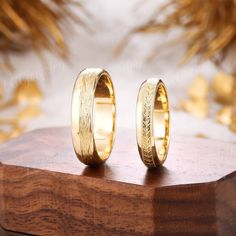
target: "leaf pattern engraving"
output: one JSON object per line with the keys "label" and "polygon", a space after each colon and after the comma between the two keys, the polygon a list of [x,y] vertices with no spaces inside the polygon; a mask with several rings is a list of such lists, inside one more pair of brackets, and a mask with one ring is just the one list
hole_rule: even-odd
{"label": "leaf pattern engraving", "polygon": [[143,103],[142,122],[142,157],[143,161],[146,165],[150,167],[155,166],[154,163],[153,159],[152,146],[152,112],[153,106],[154,100],[153,102],[153,97],[155,93],[155,86],[151,84],[146,84],[143,90]]}
{"label": "leaf pattern engraving", "polygon": [[80,97],[81,95],[80,104],[79,126],[79,131],[78,135],[80,142],[80,153],[83,159],[87,162],[89,161],[90,160],[88,159],[93,157],[94,146],[93,137],[92,127],[93,121],[93,106],[94,88],[96,84],[96,80],[97,74],[92,72],[86,72],[80,79]]}

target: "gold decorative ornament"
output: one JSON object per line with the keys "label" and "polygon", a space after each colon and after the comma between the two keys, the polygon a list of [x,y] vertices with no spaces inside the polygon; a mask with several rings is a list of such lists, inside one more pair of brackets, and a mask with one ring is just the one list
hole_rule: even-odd
{"label": "gold decorative ornament", "polygon": [[187,92],[190,99],[195,100],[203,100],[207,99],[209,91],[209,83],[204,76],[200,75],[197,75],[194,79]]}
{"label": "gold decorative ornament", "polygon": [[194,116],[198,118],[206,118],[209,114],[209,104],[208,100],[204,99],[199,100],[185,99],[180,101],[180,108],[184,111],[191,113]]}
{"label": "gold decorative ornament", "polygon": [[140,156],[143,162],[147,167],[152,168],[157,167],[163,164],[166,159],[168,151],[169,143],[169,124],[170,116],[168,98],[166,88],[164,84],[161,80],[153,79],[149,79],[144,81],[140,88],[137,101],[136,127],[138,148]]}
{"label": "gold decorative ornament", "polygon": [[3,86],[1,91],[1,83],[0,86],[0,112],[2,111],[6,112],[9,109],[15,110],[15,113],[9,117],[1,117],[0,122],[0,143],[7,141],[20,135],[27,131],[26,126],[28,122],[35,118],[39,117],[43,112],[39,105],[43,97],[42,91],[41,90],[36,79],[29,78],[31,79],[22,78],[17,84],[10,99],[5,101]]}
{"label": "gold decorative ornament", "polygon": [[[204,118],[209,117],[213,115],[215,116],[215,121],[219,123],[229,127],[231,131],[236,132],[235,125],[234,126],[235,121],[236,95],[236,88],[235,79],[233,75],[228,74],[221,71],[218,73],[210,80],[205,77],[201,75],[196,76],[193,81],[187,89],[187,98],[181,99],[179,104],[176,108],[176,110],[182,110],[190,113],[194,116],[200,118]],[[217,112],[214,111],[214,106],[216,109],[216,105],[219,107]]]}
{"label": "gold decorative ornament", "polygon": [[[86,16],[88,14],[82,3],[80,1],[66,0],[53,0],[49,1],[39,0],[34,1],[28,0],[0,0],[0,53],[4,62],[0,64],[0,69],[11,70],[15,69],[10,61],[9,52],[14,51],[19,53],[29,50],[34,50],[41,59],[43,59],[43,48],[65,59],[68,57],[68,47],[64,35],[64,30],[66,26],[68,29],[69,22],[74,22],[80,24],[83,28],[88,28],[87,26],[81,17],[73,12],[72,6],[76,7],[78,11]],[[45,59],[43,63],[47,63]]]}
{"label": "gold decorative ornament", "polygon": [[232,122],[233,110],[234,109],[233,106],[225,106],[223,107],[217,112],[216,117],[216,121],[224,125],[225,125],[229,126],[231,123]]}
{"label": "gold decorative ornament", "polygon": [[185,111],[190,113],[196,117],[200,118],[204,118],[208,116],[210,107],[208,99],[209,87],[209,83],[206,79],[206,78],[201,75],[197,75],[193,81],[190,85],[187,91],[188,98],[182,99],[180,101],[180,106],[179,108]]}
{"label": "gold decorative ornament", "polygon": [[231,122],[229,126],[230,130],[236,133],[236,111],[231,117]]}
{"label": "gold decorative ornament", "polygon": [[223,104],[229,104],[229,105],[234,103],[236,99],[235,98],[235,78],[231,75],[227,74],[223,72],[219,72],[218,74],[213,77],[212,82],[212,89],[214,93],[216,101]]}
{"label": "gold decorative ornament", "polygon": [[37,81],[32,79],[22,79],[17,85],[14,90],[12,98],[4,103],[0,104],[0,110],[8,108],[12,106],[19,105],[37,105],[41,102],[43,95],[41,90],[39,86]]}
{"label": "gold decorative ornament", "polygon": [[21,80],[17,85],[15,89],[13,99],[12,99],[14,104],[14,102],[17,104],[25,104],[34,106],[39,104],[41,101],[43,97],[42,91],[41,90],[39,86],[37,81],[33,79],[23,79],[25,80]]}
{"label": "gold decorative ornament", "polygon": [[79,160],[86,165],[93,165],[100,164],[106,161],[111,153],[114,141],[115,133],[116,107],[114,89],[110,75],[104,70],[97,68],[90,68],[82,71],[79,75],[75,83],[72,98],[71,119],[72,139],[75,152]]}
{"label": "gold decorative ornament", "polygon": [[22,134],[24,130],[23,129],[19,124],[14,118],[12,119],[2,119],[1,117],[0,122],[0,143],[2,143],[18,136]]}
{"label": "gold decorative ornament", "polygon": [[[211,0],[198,1],[194,0],[167,0],[161,6],[158,2],[154,12],[149,16],[147,21],[132,29],[124,39],[120,43],[117,47],[116,52],[120,53],[133,35],[134,33],[151,34],[159,34],[165,32],[169,32],[174,29],[180,29],[173,40],[166,41],[165,43],[159,44],[150,51],[149,59],[154,59],[166,45],[166,48],[185,42],[187,50],[182,59],[182,63],[185,63],[197,55],[200,62],[210,59],[218,66],[222,66],[223,63],[227,58],[231,52],[235,50],[236,28],[235,22],[236,18],[236,4],[235,0],[220,1],[218,0],[213,1]],[[232,72],[235,72],[235,66],[231,59],[231,64],[233,63]]]}
{"label": "gold decorative ornament", "polygon": [[27,122],[42,115],[43,112],[42,111],[40,107],[38,106],[34,106],[30,105],[32,106],[27,106],[17,113],[16,117],[19,122]]}
{"label": "gold decorative ornament", "polygon": [[198,133],[194,136],[197,138],[206,139],[208,139],[208,135],[207,137],[206,135],[202,133]]}

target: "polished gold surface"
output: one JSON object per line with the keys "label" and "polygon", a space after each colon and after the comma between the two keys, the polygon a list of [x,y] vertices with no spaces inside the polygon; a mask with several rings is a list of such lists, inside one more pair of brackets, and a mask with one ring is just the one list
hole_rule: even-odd
{"label": "polished gold surface", "polygon": [[163,164],[166,158],[168,150],[169,142],[169,107],[167,94],[166,89],[164,84],[161,80],[153,79],[148,79],[141,85],[138,96],[137,105],[137,119],[136,123],[137,135],[137,139],[138,147],[141,158],[143,162],[146,166],[151,168]]}
{"label": "polished gold surface", "polygon": [[110,75],[105,70],[89,68],[82,71],[79,75],[75,83],[72,99],[71,121],[73,145],[78,159],[85,164],[90,165],[103,163],[109,156],[111,152],[114,140],[115,132],[115,120],[116,116],[115,97],[114,90]]}

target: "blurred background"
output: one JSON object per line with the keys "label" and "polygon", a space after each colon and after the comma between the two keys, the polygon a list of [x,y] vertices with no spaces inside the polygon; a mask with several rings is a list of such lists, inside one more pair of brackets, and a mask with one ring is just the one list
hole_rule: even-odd
{"label": "blurred background", "polygon": [[70,106],[73,84],[79,72],[86,67],[100,67],[108,70],[114,82],[117,101],[118,116],[117,126],[135,129],[136,101],[139,87],[144,80],[153,77],[161,78],[167,86],[171,108],[171,127],[172,139],[177,136],[190,136],[200,138],[209,138],[228,142],[236,143],[236,109],[235,62],[234,58],[236,30],[236,3],[232,0],[224,1],[198,0],[162,1],[152,0],[148,1],[140,0],[121,1],[98,0],[81,0],[76,1],[68,0],[1,0],[0,9],[0,143],[5,142],[26,132],[37,128],[70,125]]}

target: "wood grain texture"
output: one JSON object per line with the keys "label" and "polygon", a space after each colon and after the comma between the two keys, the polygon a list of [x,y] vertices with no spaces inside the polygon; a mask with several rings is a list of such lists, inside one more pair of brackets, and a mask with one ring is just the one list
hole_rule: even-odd
{"label": "wood grain texture", "polygon": [[229,235],[236,236],[236,145],[203,139],[179,137],[171,141],[168,158],[163,167],[156,170],[147,170],[139,158],[136,146],[134,130],[121,130],[116,139],[116,143],[111,156],[105,165],[95,168],[86,167],[76,159],[72,146],[69,128],[52,128],[34,131],[0,146],[0,224],[4,229],[36,235],[165,235]]}

